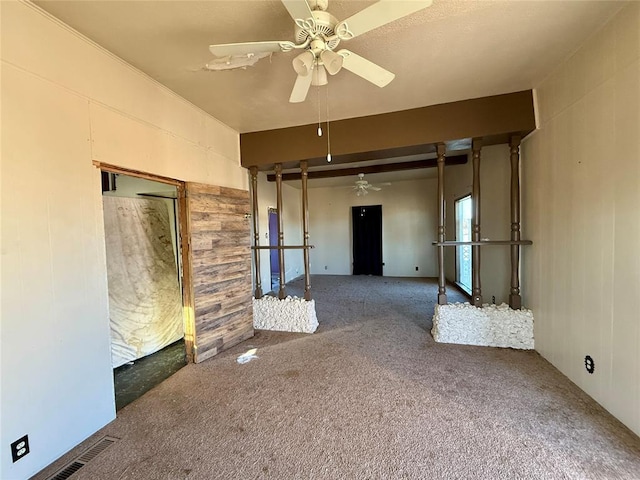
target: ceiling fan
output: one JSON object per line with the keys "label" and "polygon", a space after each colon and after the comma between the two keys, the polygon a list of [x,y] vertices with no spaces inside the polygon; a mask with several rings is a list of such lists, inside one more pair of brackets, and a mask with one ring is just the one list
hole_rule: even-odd
{"label": "ceiling fan", "polygon": [[[366,180],[364,180],[364,173],[360,173],[358,176],[358,180],[355,181],[355,186],[352,187],[356,194],[356,196],[361,196],[369,194],[369,190],[374,191],[379,191],[382,189],[378,186],[372,185]],[[383,183],[382,185],[391,185],[391,183]]]}
{"label": "ceiling fan", "polygon": [[384,87],[394,79],[394,74],[370,61],[346,49],[335,51],[341,41],[347,41],[369,31],[430,6],[433,0],[381,0],[344,20],[340,21],[327,11],[328,0],[281,0],[295,23],[295,42],[287,41],[269,41],[211,45],[209,48],[212,54],[227,64],[238,62],[276,52],[289,52],[295,50],[302,50],[300,54],[293,59],[293,67],[298,75],[293,88],[289,101],[293,103],[304,102],[311,85],[324,85],[328,84],[327,73],[334,76],[343,68],[380,87]]}

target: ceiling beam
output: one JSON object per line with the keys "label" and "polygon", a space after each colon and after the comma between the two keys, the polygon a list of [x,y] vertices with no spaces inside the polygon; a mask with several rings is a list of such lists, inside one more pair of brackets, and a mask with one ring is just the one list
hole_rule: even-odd
{"label": "ceiling beam", "polygon": [[[330,130],[332,163],[346,163],[361,161],[366,157],[372,158],[380,152],[394,152],[402,151],[404,155],[435,152],[434,144],[474,138],[482,139],[485,146],[501,142],[511,134],[517,133],[523,136],[535,129],[533,95],[531,90],[519,92],[468,100],[370,116],[332,121]],[[296,167],[301,160],[307,160],[310,167],[326,164],[327,136],[317,137],[317,123],[307,125],[264,131],[240,134],[241,162],[243,167],[257,166],[261,170],[272,170],[275,163],[282,163],[284,168]],[[391,158],[390,154],[384,153],[383,158]]]}
{"label": "ceiling beam", "polygon": [[[415,169],[431,168],[437,166],[437,159],[431,159],[420,160],[386,164],[328,170],[308,171],[308,179],[318,179],[358,175],[359,173],[367,174],[382,173]],[[457,155],[446,158],[445,165],[458,165],[467,163],[468,160],[467,155]],[[291,173],[284,173],[282,176],[282,181],[301,180],[301,172],[293,172]],[[275,174],[268,174],[266,179],[270,182],[275,182]]]}

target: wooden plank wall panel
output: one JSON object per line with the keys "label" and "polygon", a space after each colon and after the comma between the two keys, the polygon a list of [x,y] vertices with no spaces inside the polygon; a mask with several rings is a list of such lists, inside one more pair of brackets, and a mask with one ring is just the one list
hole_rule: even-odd
{"label": "wooden plank wall panel", "polygon": [[193,303],[195,322],[195,339],[194,358],[196,363],[203,361],[232,346],[253,336],[250,222],[245,216],[250,210],[249,191],[194,183],[187,183],[191,255],[190,260],[192,273]]}

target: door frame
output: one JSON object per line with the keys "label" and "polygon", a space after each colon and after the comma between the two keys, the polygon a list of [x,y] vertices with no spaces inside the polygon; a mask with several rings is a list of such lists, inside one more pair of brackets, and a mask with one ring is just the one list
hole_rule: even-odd
{"label": "door frame", "polygon": [[109,164],[94,160],[93,165],[102,171],[135,177],[175,186],[177,193],[177,222],[180,239],[179,243],[181,264],[182,284],[182,304],[185,346],[187,362],[194,363],[195,319],[195,315],[191,263],[191,255],[187,201],[186,190],[186,182],[171,178]]}

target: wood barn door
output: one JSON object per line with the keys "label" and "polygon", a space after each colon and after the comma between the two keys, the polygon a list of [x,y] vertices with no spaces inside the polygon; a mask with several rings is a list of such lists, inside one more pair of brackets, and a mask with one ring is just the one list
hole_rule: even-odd
{"label": "wood barn door", "polygon": [[189,255],[185,266],[191,271],[192,285],[191,296],[193,336],[194,340],[193,357],[196,364],[253,336],[251,256],[250,241],[250,224],[247,214],[251,209],[248,191],[187,182],[185,200],[188,213]]}

